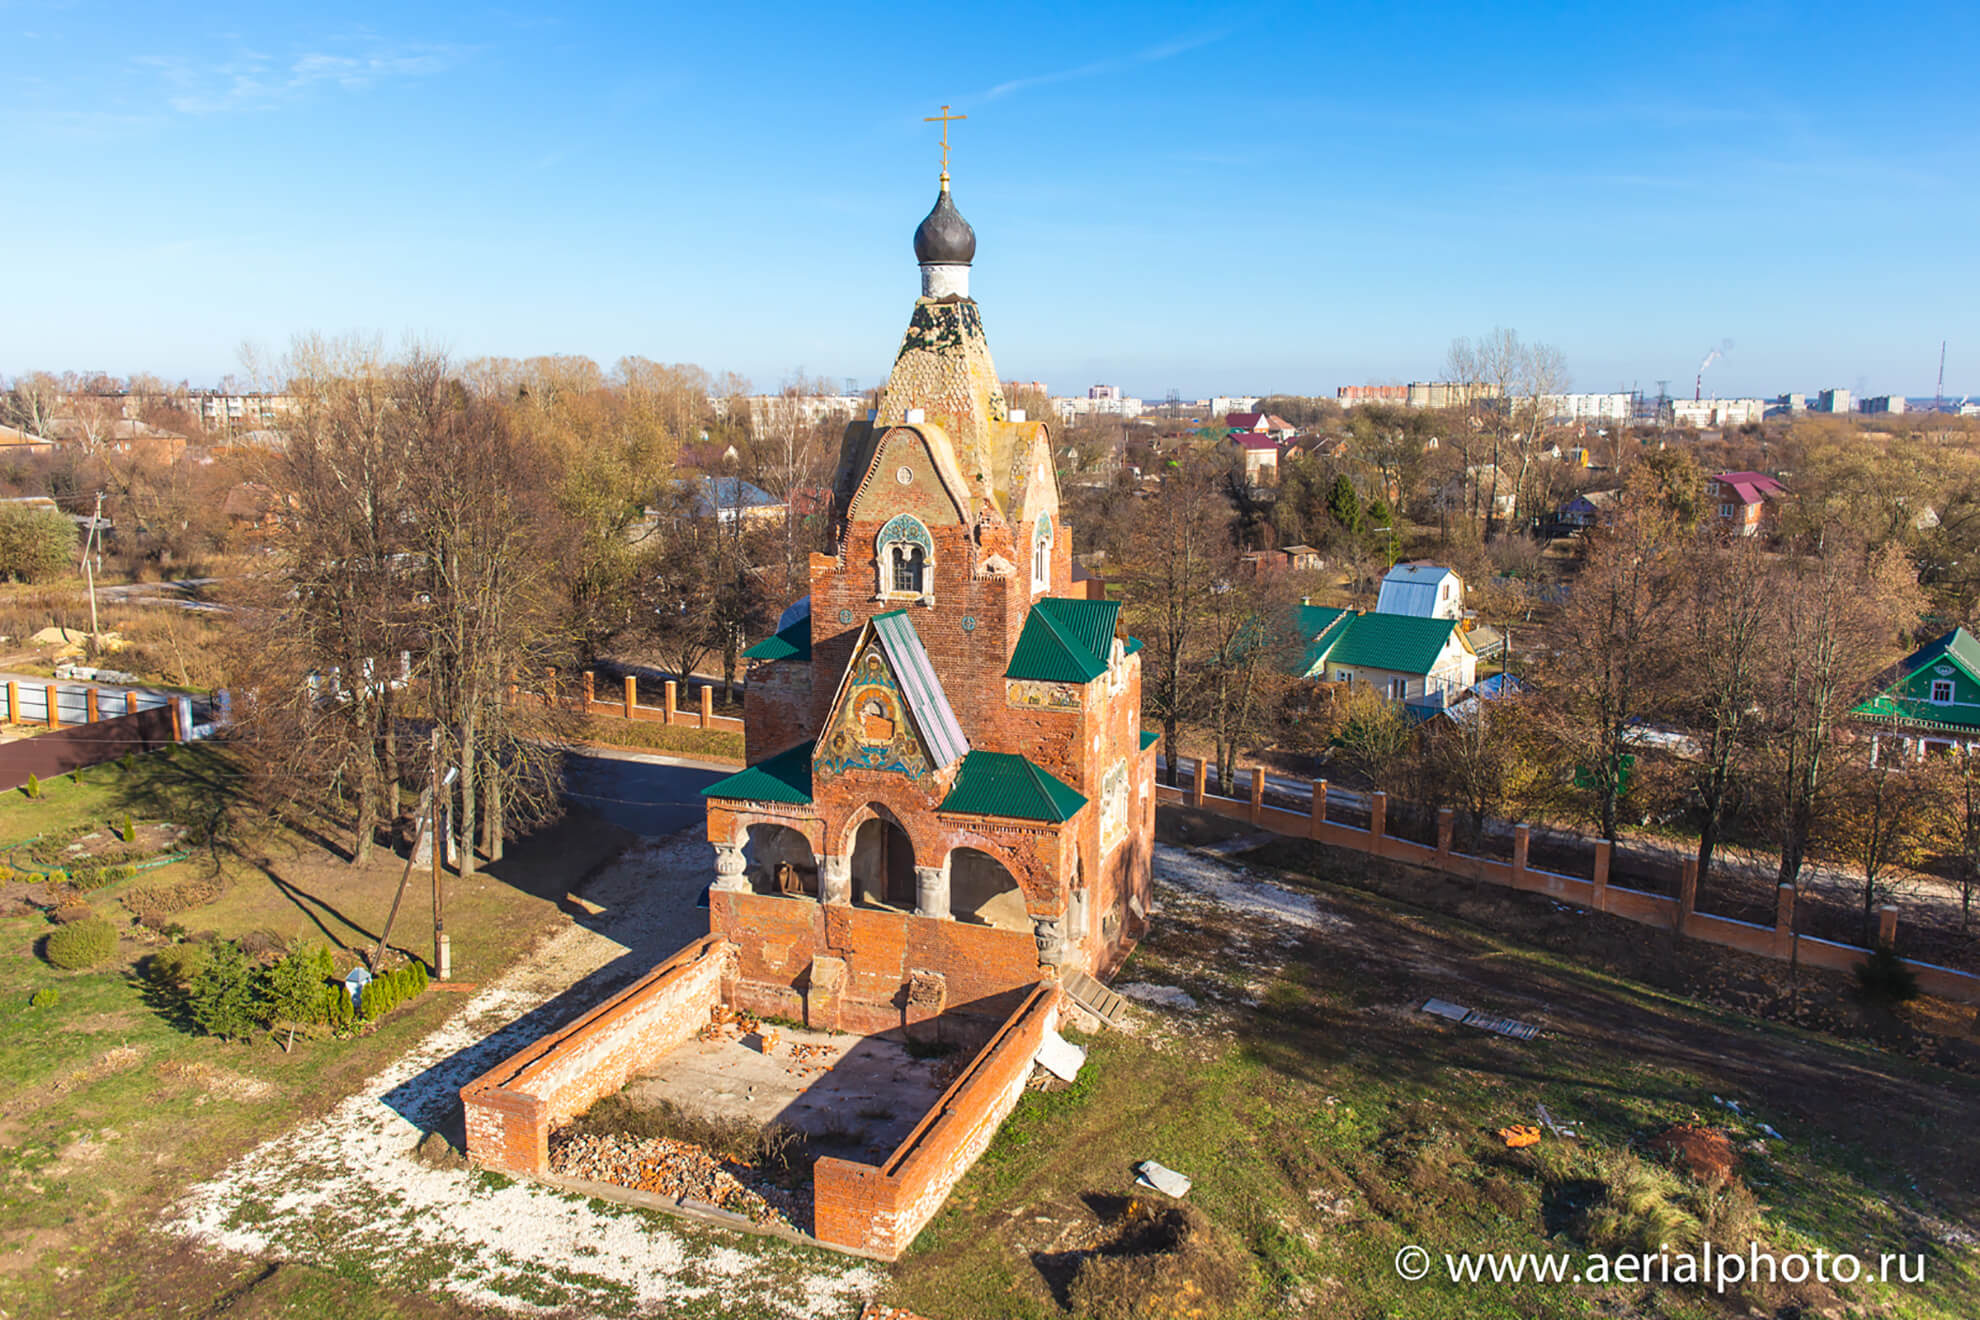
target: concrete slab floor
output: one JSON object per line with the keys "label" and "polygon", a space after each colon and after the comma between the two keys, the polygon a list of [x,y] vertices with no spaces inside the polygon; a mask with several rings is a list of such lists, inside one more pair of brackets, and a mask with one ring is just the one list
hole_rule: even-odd
{"label": "concrete slab floor", "polygon": [[[771,1027],[779,1039],[766,1056],[756,1034],[687,1041],[654,1062],[625,1088],[626,1099],[642,1106],[670,1102],[682,1110],[713,1117],[741,1118],[758,1125],[779,1121],[811,1137],[813,1149],[876,1162],[893,1152],[938,1100],[944,1087],[936,1078],[937,1059],[914,1059],[894,1033],[867,1037]],[[823,1047],[831,1053],[805,1059],[797,1057],[796,1047]]]}

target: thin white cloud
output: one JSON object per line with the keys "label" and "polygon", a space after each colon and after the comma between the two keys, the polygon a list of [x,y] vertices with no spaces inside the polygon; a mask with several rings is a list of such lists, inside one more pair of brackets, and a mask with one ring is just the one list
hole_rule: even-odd
{"label": "thin white cloud", "polygon": [[1223,39],[1229,32],[1220,31],[1200,36],[1176,39],[1150,46],[1126,56],[1092,62],[1071,68],[1012,79],[995,85],[972,98],[980,102],[996,100],[1014,93],[1042,86],[1087,78],[1126,70],[1133,67],[1167,60]]}
{"label": "thin white cloud", "polygon": [[267,108],[327,87],[353,94],[384,83],[435,75],[457,65],[465,55],[463,48],[438,45],[389,46],[378,42],[366,50],[318,50],[282,57],[245,49],[225,59],[208,60],[178,55],[138,56],[134,63],[153,71],[162,85],[167,105],[181,113],[199,115]]}

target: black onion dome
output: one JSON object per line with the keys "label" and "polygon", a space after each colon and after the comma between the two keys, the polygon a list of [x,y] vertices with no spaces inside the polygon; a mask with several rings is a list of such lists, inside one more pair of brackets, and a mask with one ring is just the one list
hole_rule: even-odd
{"label": "black onion dome", "polygon": [[955,207],[946,184],[940,191],[936,204],[917,229],[914,236],[914,246],[917,262],[924,265],[970,265],[976,251],[976,239],[972,228]]}

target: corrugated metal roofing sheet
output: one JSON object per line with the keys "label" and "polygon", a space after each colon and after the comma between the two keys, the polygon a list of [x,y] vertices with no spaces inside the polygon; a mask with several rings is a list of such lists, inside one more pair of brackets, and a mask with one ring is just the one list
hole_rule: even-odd
{"label": "corrugated metal roofing sheet", "polygon": [[809,661],[811,654],[810,619],[807,614],[796,622],[742,652],[743,657],[751,659]]}
{"label": "corrugated metal roofing sheet", "polygon": [[942,811],[1064,823],[1084,807],[1088,800],[1079,792],[1020,755],[977,751],[968,752],[952,789],[939,807]]}
{"label": "corrugated metal roofing sheet", "polygon": [[1326,664],[1358,668],[1376,668],[1416,674],[1428,674],[1456,630],[1456,621],[1379,613],[1355,614],[1335,644],[1323,654]]}
{"label": "corrugated metal roofing sheet", "polygon": [[1120,608],[1119,602],[1045,597],[1034,602],[1006,671],[1006,678],[1034,681],[1086,683],[1107,672]]}
{"label": "corrugated metal roofing sheet", "polygon": [[928,655],[905,610],[895,610],[874,616],[871,621],[921,734],[932,765],[940,770],[970,752],[969,744],[948,701]]}
{"label": "corrugated metal roofing sheet", "polygon": [[764,801],[800,805],[812,803],[812,762],[814,743],[805,742],[707,786],[701,792],[701,796],[733,800]]}

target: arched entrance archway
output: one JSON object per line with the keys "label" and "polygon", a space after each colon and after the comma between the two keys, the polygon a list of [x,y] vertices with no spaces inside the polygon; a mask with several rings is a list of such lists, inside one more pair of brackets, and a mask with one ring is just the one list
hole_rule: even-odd
{"label": "arched entrance archway", "polygon": [[917,883],[913,847],[905,831],[892,820],[876,816],[863,822],[855,832],[851,851],[850,866],[853,903],[857,905],[913,911],[917,904]]}
{"label": "arched entrance archway", "polygon": [[756,893],[818,896],[818,874],[816,860],[809,841],[801,831],[773,822],[748,825],[744,844],[745,876]]}
{"label": "arched entrance archway", "polygon": [[950,890],[951,914],[957,921],[986,925],[1005,930],[1030,931],[1032,927],[1021,888],[1012,873],[995,857],[973,848],[957,848],[950,856]]}

